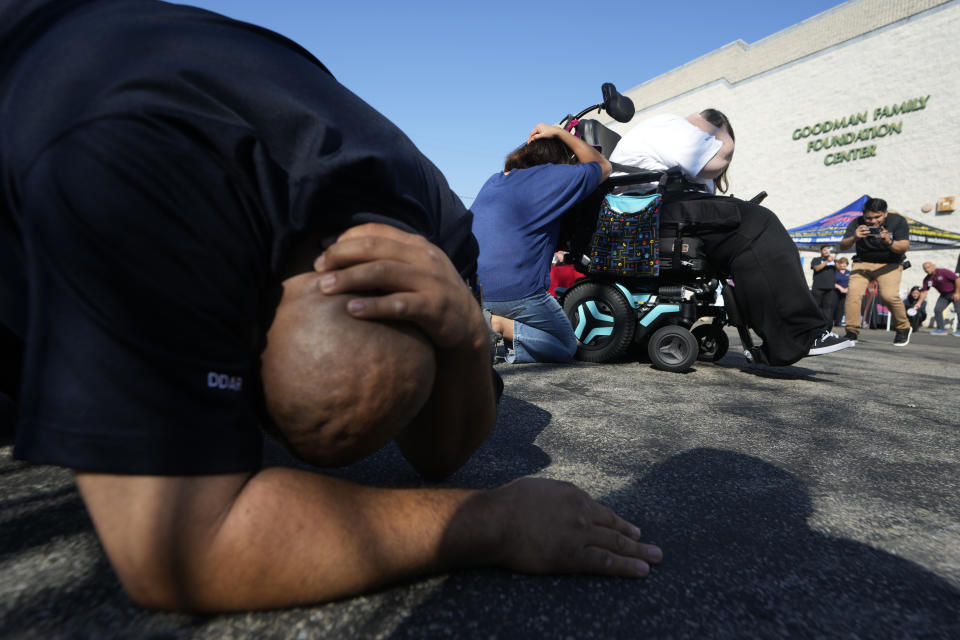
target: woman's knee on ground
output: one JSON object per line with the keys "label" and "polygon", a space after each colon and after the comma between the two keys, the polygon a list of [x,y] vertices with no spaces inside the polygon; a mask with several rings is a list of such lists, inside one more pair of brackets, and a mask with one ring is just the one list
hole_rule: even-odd
{"label": "woman's knee on ground", "polygon": [[436,368],[433,347],[417,328],[404,323],[388,323],[359,320],[347,315],[346,302],[356,295],[324,296],[316,285],[317,274],[307,273],[284,282],[284,294],[269,332],[267,346],[262,356],[262,374],[266,406],[274,428],[293,452],[308,462],[322,466],[339,466],[360,460],[390,442],[416,415],[424,405],[432,390]]}

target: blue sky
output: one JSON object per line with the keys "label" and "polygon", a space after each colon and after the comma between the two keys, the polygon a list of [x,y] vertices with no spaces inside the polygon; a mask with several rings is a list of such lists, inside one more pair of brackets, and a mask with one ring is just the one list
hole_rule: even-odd
{"label": "blue sky", "polygon": [[503,159],[539,121],[552,123],[600,100],[600,84],[611,81],[623,91],[738,39],[751,43],[840,4],[835,0],[801,0],[794,2],[761,2],[754,0],[662,2],[635,0],[628,2],[590,3],[565,0],[512,2],[351,0],[200,0],[185,2],[272,29],[300,43],[323,62],[341,82],[397,124],[444,173],[454,190],[468,206],[489,175],[501,169]]}

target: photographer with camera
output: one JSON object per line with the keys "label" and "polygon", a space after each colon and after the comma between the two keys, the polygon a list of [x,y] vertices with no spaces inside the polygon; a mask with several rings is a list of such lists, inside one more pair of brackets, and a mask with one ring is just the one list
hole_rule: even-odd
{"label": "photographer with camera", "polygon": [[872,280],[877,280],[881,299],[893,315],[895,331],[894,346],[906,346],[909,342],[912,331],[903,302],[899,296],[899,291],[905,254],[909,247],[909,228],[905,218],[895,213],[888,213],[886,200],[870,197],[863,205],[861,216],[850,222],[839,245],[841,252],[856,247],[845,306],[846,324],[846,337],[852,341],[858,338],[861,321],[861,303],[865,290]]}

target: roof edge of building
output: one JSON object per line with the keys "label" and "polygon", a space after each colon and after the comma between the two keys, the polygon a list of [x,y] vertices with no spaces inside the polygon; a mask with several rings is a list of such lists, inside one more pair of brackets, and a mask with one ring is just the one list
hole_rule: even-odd
{"label": "roof edge of building", "polygon": [[752,43],[738,39],[632,88],[623,93],[633,100],[638,112],[664,102],[716,82],[725,82],[732,85],[869,33],[941,6],[956,3],[960,0],[850,0]]}

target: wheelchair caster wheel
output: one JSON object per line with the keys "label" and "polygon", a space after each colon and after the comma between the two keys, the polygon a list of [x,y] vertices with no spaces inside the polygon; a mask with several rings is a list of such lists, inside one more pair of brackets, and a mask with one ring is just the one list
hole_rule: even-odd
{"label": "wheelchair caster wheel", "polygon": [[721,359],[727,353],[729,346],[729,339],[723,330],[712,325],[702,325],[692,329],[692,335],[697,339],[699,347],[698,360],[706,362],[715,362]]}
{"label": "wheelchair caster wheel", "polygon": [[654,332],[648,344],[648,354],[654,366],[660,369],[675,372],[686,372],[696,360],[700,352],[698,341],[687,329],[674,325],[667,325]]}

